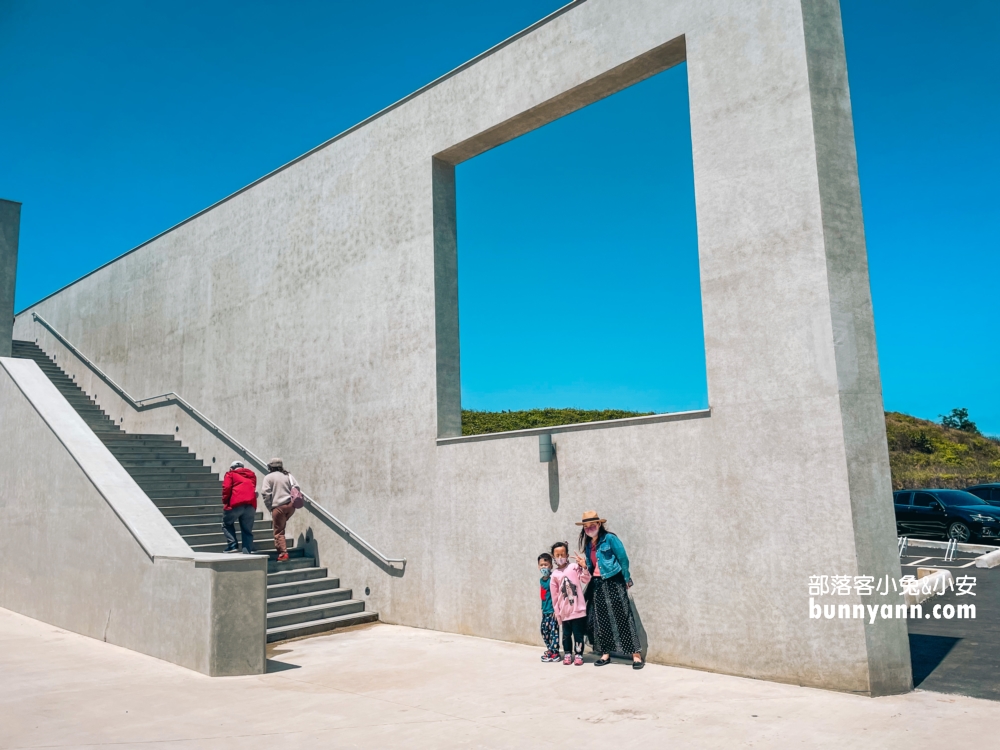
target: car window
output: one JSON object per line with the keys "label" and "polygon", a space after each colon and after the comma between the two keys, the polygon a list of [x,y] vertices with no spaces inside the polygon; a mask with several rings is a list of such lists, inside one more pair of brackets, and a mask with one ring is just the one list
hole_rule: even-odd
{"label": "car window", "polygon": [[985,506],[990,504],[981,498],[966,491],[954,490],[944,490],[936,492],[937,497],[948,506],[956,506],[960,507],[967,506]]}
{"label": "car window", "polygon": [[979,497],[985,500],[990,500],[990,489],[986,487],[976,487],[967,489],[966,491]]}
{"label": "car window", "polygon": [[912,494],[911,492],[899,492],[895,494],[894,503],[898,505],[909,505]]}
{"label": "car window", "polygon": [[913,505],[917,507],[935,507],[939,504],[935,500],[934,496],[928,493],[920,492],[916,492],[913,501]]}

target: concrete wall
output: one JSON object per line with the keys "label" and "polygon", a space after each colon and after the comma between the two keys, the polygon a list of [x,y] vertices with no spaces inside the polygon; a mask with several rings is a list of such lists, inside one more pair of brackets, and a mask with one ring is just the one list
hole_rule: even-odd
{"label": "concrete wall", "polygon": [[0,199],[0,357],[9,357],[11,353],[11,336],[13,325],[15,288],[21,203]]}
{"label": "concrete wall", "polygon": [[[390,622],[532,643],[539,643],[535,556],[555,540],[570,537],[583,509],[597,508],[620,534],[634,561],[635,594],[654,661],[869,694],[906,691],[911,685],[905,623],[808,620],[806,588],[809,574],[898,576],[889,476],[839,8],[834,0],[592,0],[577,4],[324,146],[20,314],[15,335],[53,346],[29,315],[36,309],[138,399],[174,389],[260,455],[280,454],[308,492],[386,553],[410,559],[403,578],[389,575],[304,511],[290,525],[351,586]],[[458,367],[453,164],[683,60],[687,60],[710,417],[557,434],[558,466],[539,464],[535,436],[465,441],[438,440],[457,434]],[[124,413],[126,429],[143,431],[165,415]]]}
{"label": "concrete wall", "polygon": [[0,513],[5,521],[4,562],[0,569],[0,606],[46,622],[212,675],[260,674],[265,670],[266,559],[194,553],[32,360],[0,359],[0,441],[5,491],[0,497]]}

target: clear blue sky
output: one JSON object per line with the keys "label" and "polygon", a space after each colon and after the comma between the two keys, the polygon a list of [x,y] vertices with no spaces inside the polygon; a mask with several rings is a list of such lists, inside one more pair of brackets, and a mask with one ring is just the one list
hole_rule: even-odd
{"label": "clear blue sky", "polygon": [[[431,3],[259,2],[84,3],[0,0],[0,196],[24,202],[16,306],[22,308],[343,130],[557,8],[561,2],[514,0],[501,4],[452,0]],[[704,371],[691,228],[689,150],[681,103],[685,95],[680,68],[577,115],[574,129],[558,123],[459,168],[464,389],[467,405],[501,408],[553,405],[689,408],[704,400]],[[984,430],[1000,434],[1000,315],[997,311],[1000,66],[994,47],[1000,35],[1000,4],[984,0],[945,4],[916,0],[842,0],[882,374],[886,408],[929,418],[963,405]],[[607,140],[618,126],[641,138],[660,132],[665,146],[644,163],[612,156]],[[477,272],[500,268],[507,325],[499,325],[475,290]],[[597,221],[595,190],[610,183],[600,202],[609,216],[638,202],[642,216],[618,233]],[[641,293],[669,279],[669,305],[652,306]],[[596,297],[609,302],[603,312],[574,300]],[[551,167],[527,179],[516,164]],[[564,222],[561,227],[540,221],[553,207]],[[477,186],[494,188],[494,200],[485,203]],[[517,222],[504,221],[501,210],[516,209]],[[632,319],[629,337],[611,335]],[[570,156],[585,154],[587,162],[573,168]],[[632,263],[643,263],[644,273],[629,274]]]}

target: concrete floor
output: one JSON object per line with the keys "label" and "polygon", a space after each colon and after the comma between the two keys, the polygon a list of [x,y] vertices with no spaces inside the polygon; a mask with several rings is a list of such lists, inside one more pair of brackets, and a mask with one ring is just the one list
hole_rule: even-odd
{"label": "concrete floor", "polygon": [[607,747],[622,748],[842,747],[862,739],[867,747],[941,748],[982,742],[983,728],[1000,721],[1000,702],[918,691],[907,695],[875,699],[654,665],[636,673],[625,665],[569,667],[539,662],[540,648],[380,624],[281,645],[271,651],[271,673],[257,677],[211,678],[161,661],[71,633],[0,609],[0,748],[61,747],[272,749],[279,747],[358,748],[456,748]]}

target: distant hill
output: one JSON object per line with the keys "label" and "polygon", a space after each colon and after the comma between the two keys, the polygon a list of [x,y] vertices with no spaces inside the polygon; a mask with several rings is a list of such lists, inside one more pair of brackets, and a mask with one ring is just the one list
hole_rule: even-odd
{"label": "distant hill", "polygon": [[636,412],[621,410],[585,410],[570,408],[548,408],[518,411],[503,411],[499,412],[462,410],[462,435],[473,435],[554,426],[577,423],[618,419],[652,414],[654,412]]}
{"label": "distant hill", "polygon": [[[924,487],[959,488],[982,482],[1000,482],[1000,440],[957,429],[895,412],[887,412],[885,416],[893,489]],[[462,410],[462,435],[483,434],[648,415],[652,413],[620,410],[546,409],[497,412]]]}
{"label": "distant hill", "polygon": [[886,423],[893,488],[900,489],[924,487],[931,488],[963,488],[969,485],[985,482],[1000,482],[1000,441],[962,430],[945,427],[937,423],[894,412],[886,412]]}

